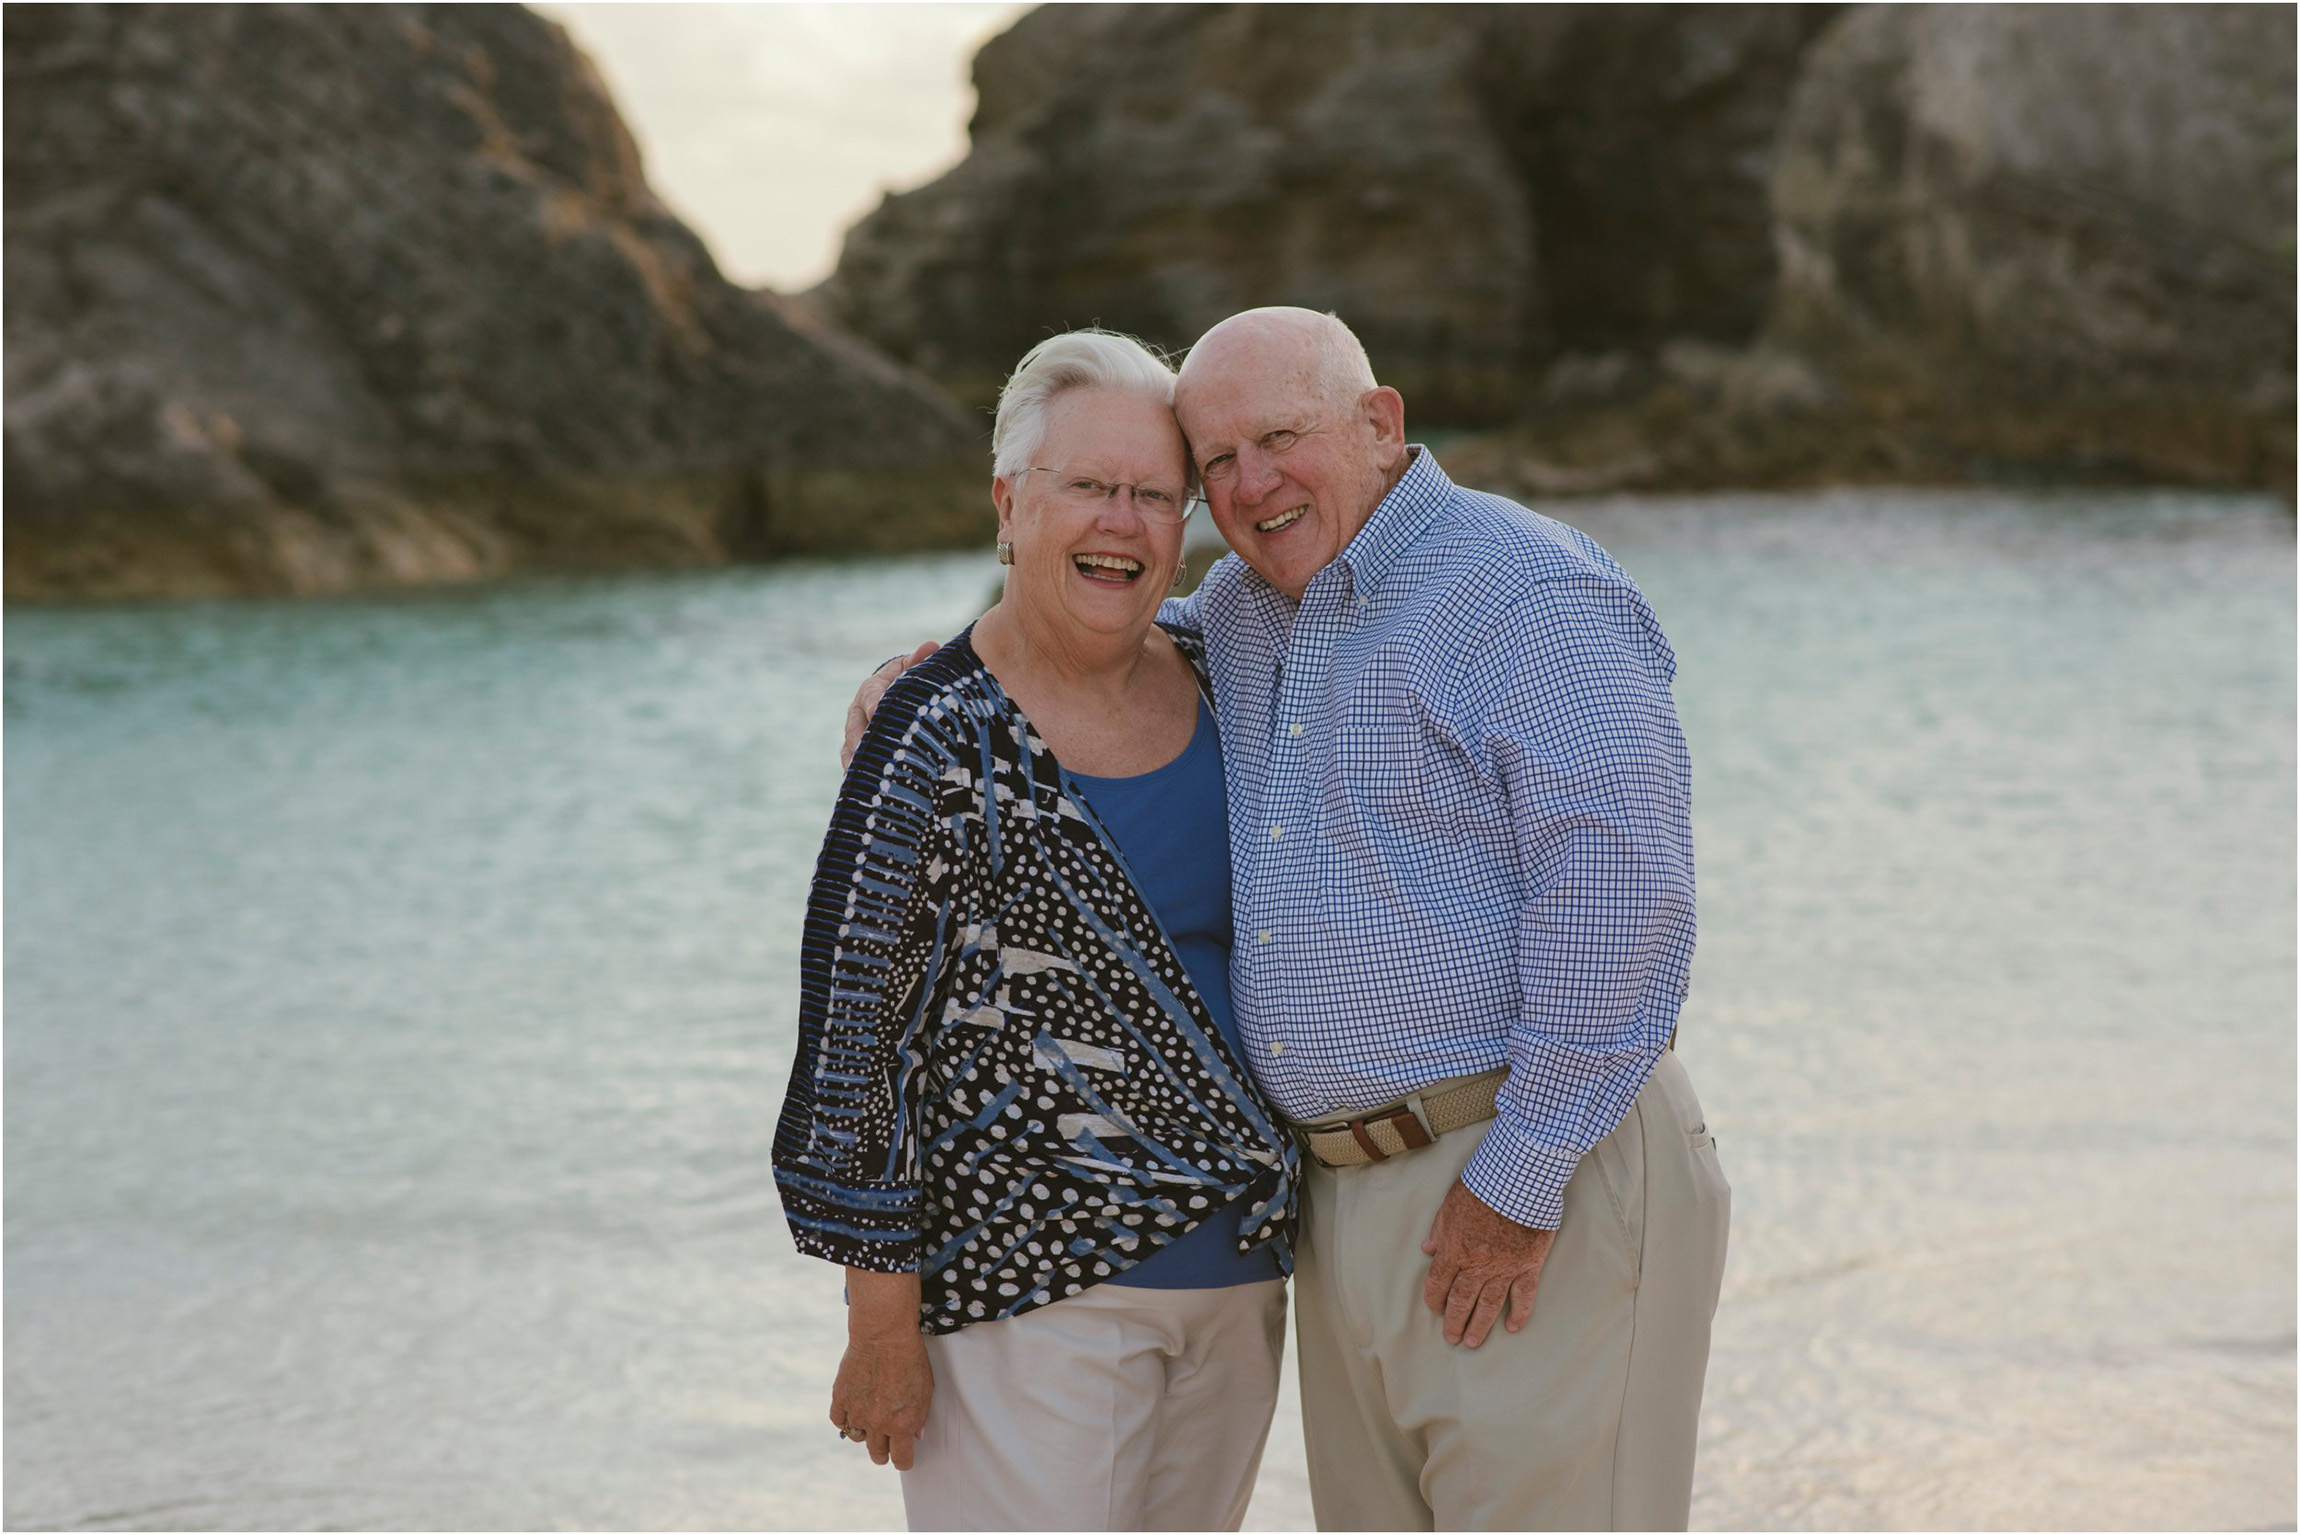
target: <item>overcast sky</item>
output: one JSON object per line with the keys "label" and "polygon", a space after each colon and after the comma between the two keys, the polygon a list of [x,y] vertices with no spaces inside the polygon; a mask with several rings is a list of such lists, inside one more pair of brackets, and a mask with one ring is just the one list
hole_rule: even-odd
{"label": "overcast sky", "polygon": [[654,190],[705,239],[731,280],[793,291],[813,285],[834,266],[843,230],[876,204],[883,190],[916,187],[954,164],[966,152],[965,126],[974,104],[968,69],[974,50],[1030,7],[1014,3],[718,5],[551,3],[534,7],[565,25],[599,67],[640,144]]}

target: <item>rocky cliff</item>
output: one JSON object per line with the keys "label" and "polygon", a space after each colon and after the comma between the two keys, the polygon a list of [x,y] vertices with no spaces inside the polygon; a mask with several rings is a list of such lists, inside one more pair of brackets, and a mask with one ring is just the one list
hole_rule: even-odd
{"label": "rocky cliff", "polygon": [[727,284],[697,240],[649,193],[636,151],[595,73],[559,28],[516,6],[18,6],[5,11],[6,579],[10,596],[315,591],[546,568],[695,563],[822,548],[883,548],[981,535],[979,429],[927,383],[774,299]]}
{"label": "rocky cliff", "polygon": [[941,182],[889,200],[850,233],[836,274],[816,295],[837,319],[972,401],[987,399],[1013,360],[1047,330],[1100,321],[1177,348],[1238,308],[1282,302],[1339,310],[1425,417],[1459,424],[1507,419],[1532,370],[1553,350],[1681,334],[1744,339],[1759,321],[1773,264],[1763,177],[1767,150],[1798,56],[1829,9],[1786,6],[1087,5],[1041,7],[979,52],[972,155]]}
{"label": "rocky cliff", "polygon": [[2291,487],[2293,418],[2295,13],[2290,6],[2197,5],[1869,7],[1846,17],[1813,51],[1787,111],[1775,155],[1772,195],[1781,268],[1770,335],[1780,345],[1825,362],[1872,418],[1902,422],[1973,462]]}
{"label": "rocky cliff", "polygon": [[2095,477],[2292,486],[2294,17],[2289,6],[1046,6],[981,50],[973,154],[940,182],[888,201],[851,233],[836,275],[811,298],[835,318],[969,400],[984,400],[1015,355],[1048,330],[1099,320],[1178,348],[1223,314],[1263,302],[1334,308],[1352,323],[1421,424],[1505,428],[1457,450],[1489,483],[1546,492],[1867,478]]}

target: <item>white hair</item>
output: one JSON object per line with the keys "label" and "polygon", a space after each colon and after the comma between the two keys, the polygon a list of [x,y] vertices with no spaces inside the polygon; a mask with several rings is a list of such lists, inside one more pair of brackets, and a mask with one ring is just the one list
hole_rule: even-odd
{"label": "white hair", "polygon": [[1123,390],[1171,407],[1176,376],[1169,363],[1134,337],[1094,328],[1062,333],[1039,343],[1026,354],[1002,388],[996,412],[992,440],[995,475],[1011,477],[1028,467],[1045,441],[1048,408],[1060,395],[1081,387]]}
{"label": "white hair", "polygon": [[1329,311],[1318,317],[1332,323],[1313,327],[1312,338],[1315,349],[1315,387],[1324,401],[1334,407],[1353,406],[1377,385],[1370,360],[1361,340],[1337,314]]}

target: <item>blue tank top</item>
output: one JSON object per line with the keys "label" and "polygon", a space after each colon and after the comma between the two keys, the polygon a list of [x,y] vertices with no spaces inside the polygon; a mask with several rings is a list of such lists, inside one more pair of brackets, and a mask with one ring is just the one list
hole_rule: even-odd
{"label": "blue tank top", "polygon": [[[1233,937],[1226,798],[1218,729],[1202,699],[1192,737],[1181,756],[1147,774],[1109,779],[1073,773],[1068,776],[1120,849],[1138,890],[1160,922],[1233,1055],[1242,1062],[1246,1056],[1232,1013],[1228,973]],[[1237,1252],[1243,1201],[1213,1213],[1175,1241],[1107,1283],[1155,1288],[1214,1288],[1282,1278],[1275,1256],[1266,1246],[1247,1255]]]}

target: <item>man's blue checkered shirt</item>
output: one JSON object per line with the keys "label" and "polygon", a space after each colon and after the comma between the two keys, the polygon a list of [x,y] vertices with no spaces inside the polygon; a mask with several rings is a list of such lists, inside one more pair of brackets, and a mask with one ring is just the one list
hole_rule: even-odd
{"label": "man's blue checkered shirt", "polygon": [[1527,1225],[1556,1228],[1577,1162],[1623,1118],[1673,1032],[1696,939],[1687,753],[1669,693],[1675,659],[1646,600],[1617,564],[1587,536],[1506,500],[1457,488],[1422,448],[1406,473],[1343,553],[1311,581],[1298,608],[1231,555],[1169,616],[1206,634],[1227,759],[1236,925],[1231,987],[1252,1070],[1278,1106],[1298,1122],[1381,1105],[1437,1080],[1511,1065],[1498,1113],[1462,1176],[1488,1206]]}

